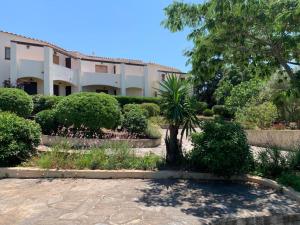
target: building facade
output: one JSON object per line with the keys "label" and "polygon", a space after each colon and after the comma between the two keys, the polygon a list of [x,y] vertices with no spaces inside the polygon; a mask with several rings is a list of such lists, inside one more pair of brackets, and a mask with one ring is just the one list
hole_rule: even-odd
{"label": "building facade", "polygon": [[141,96],[156,96],[160,81],[164,80],[168,74],[175,74],[183,79],[185,74],[177,69],[153,63],[148,63],[138,60],[108,58],[85,55],[81,53],[72,51],[68,51],[50,43],[43,41],[6,32],[0,31],[0,86],[4,86],[8,84],[14,86],[19,86],[30,94],[59,95],[63,96],[82,91],[93,92],[102,92],[114,95]]}

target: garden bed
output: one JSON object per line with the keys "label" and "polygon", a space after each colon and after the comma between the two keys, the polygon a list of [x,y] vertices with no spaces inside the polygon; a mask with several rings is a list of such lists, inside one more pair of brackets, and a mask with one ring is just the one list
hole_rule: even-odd
{"label": "garden bed", "polygon": [[300,144],[300,130],[246,130],[248,142],[251,145],[261,147],[275,147],[288,150],[299,148]]}
{"label": "garden bed", "polygon": [[151,148],[159,146],[161,143],[161,138],[151,139],[102,139],[92,138],[88,139],[88,138],[66,137],[58,136],[42,135],[42,137],[41,144],[47,146],[52,146],[60,144],[66,142],[73,147],[79,148],[86,147],[86,148],[91,147],[100,147],[105,146],[112,143],[125,144],[132,148]]}

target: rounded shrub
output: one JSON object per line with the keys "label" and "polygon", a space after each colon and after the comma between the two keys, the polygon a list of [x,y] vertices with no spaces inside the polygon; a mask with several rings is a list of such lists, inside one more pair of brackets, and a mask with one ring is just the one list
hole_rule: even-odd
{"label": "rounded shrub", "polygon": [[24,91],[20,89],[14,88],[0,88],[0,111],[8,111],[16,114],[19,116],[24,117],[28,117],[31,113],[33,109],[33,103],[31,97]]}
{"label": "rounded shrub", "polygon": [[32,98],[34,106],[33,110],[33,114],[35,114],[41,111],[46,110],[52,109],[56,107],[56,106],[63,98],[63,96],[47,96],[39,95],[40,94],[32,96]]}
{"label": "rounded shrub", "polygon": [[214,105],[212,108],[214,114],[217,115],[222,116],[220,117],[225,118],[229,119],[233,117],[233,115],[228,108],[224,105]]}
{"label": "rounded shrub", "polygon": [[203,115],[209,117],[213,116],[214,114],[213,110],[209,109],[205,109],[203,112]]}
{"label": "rounded shrub", "polygon": [[201,127],[204,132],[195,134],[192,137],[192,142],[194,147],[189,156],[192,168],[213,173],[220,176],[230,177],[231,176],[248,172],[253,164],[253,157],[244,131],[240,125],[236,123],[219,120],[215,120],[213,121],[206,121]]}
{"label": "rounded shrub", "polygon": [[160,114],[160,109],[159,105],[158,105],[154,103],[143,103],[142,105],[141,103],[141,108],[147,111],[148,112],[148,116],[150,117],[157,116]]}
{"label": "rounded shrub", "polygon": [[246,128],[267,128],[271,126],[276,120],[278,117],[278,111],[276,106],[271,102],[265,102],[263,103],[258,105],[252,104],[246,106],[240,109],[238,109],[235,115],[235,120],[240,123]]}
{"label": "rounded shrub", "polygon": [[141,107],[141,104],[127,104],[123,106],[123,111],[124,113],[128,112],[132,110],[137,110],[142,111],[145,116],[148,117],[149,117],[148,111]]}
{"label": "rounded shrub", "polygon": [[145,132],[147,128],[147,119],[145,115],[144,114],[143,110],[139,109],[133,109],[129,111],[124,113],[124,119],[122,125],[123,129],[124,129],[130,133],[133,134],[139,135],[143,135]]}
{"label": "rounded shrub", "polygon": [[68,127],[72,126],[75,128],[81,128],[83,127],[91,130],[96,131],[102,128],[106,128],[109,129],[114,128],[120,123],[121,113],[117,100],[113,97],[107,94],[101,93],[88,93],[83,92],[79,93],[73,94],[63,98],[57,105],[56,108],[58,122],[63,125]]}
{"label": "rounded shrub", "polygon": [[56,115],[56,111],[52,109],[53,110],[44,110],[36,114],[35,119],[35,120],[41,127],[43,134],[47,134],[49,135],[57,132],[59,125]]}
{"label": "rounded shrub", "polygon": [[203,114],[203,112],[207,109],[208,105],[206,102],[196,101],[195,102],[195,107],[198,114]]}
{"label": "rounded shrub", "polygon": [[2,112],[0,115],[0,164],[8,166],[25,160],[29,157],[34,153],[35,149],[40,143],[41,130],[39,125],[33,121],[22,118],[14,114],[7,112]]}

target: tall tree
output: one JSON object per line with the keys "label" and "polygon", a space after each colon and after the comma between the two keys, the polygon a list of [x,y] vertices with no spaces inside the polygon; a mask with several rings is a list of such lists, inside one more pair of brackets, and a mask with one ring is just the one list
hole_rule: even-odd
{"label": "tall tree", "polygon": [[286,72],[292,80],[295,76],[295,71],[292,66],[300,66],[300,0],[209,0],[201,4],[189,4],[181,2],[174,2],[165,9],[166,18],[163,22],[164,26],[174,32],[180,31],[186,28],[191,30],[188,39],[193,41],[194,47],[186,53],[192,66],[192,74],[198,76],[198,81],[210,80],[220,71],[224,71],[229,67],[233,65],[242,72],[245,71],[262,76],[269,75],[275,71],[281,70]]}

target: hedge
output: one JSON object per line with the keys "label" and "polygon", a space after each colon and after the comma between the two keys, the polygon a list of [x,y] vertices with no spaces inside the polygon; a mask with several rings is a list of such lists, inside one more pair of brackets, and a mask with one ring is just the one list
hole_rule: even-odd
{"label": "hedge", "polygon": [[16,115],[12,113],[6,112],[2,112],[0,115],[0,165],[10,166],[25,160],[29,158],[35,151],[35,147],[36,148],[40,142],[41,131],[39,125],[33,121],[25,119]]}
{"label": "hedge", "polygon": [[41,111],[46,110],[53,109],[59,102],[60,101],[65,97],[61,96],[44,96],[39,94],[37,95],[33,95],[32,98],[34,106],[33,113],[34,114],[35,114]]}
{"label": "hedge", "polygon": [[117,100],[121,106],[122,107],[127,104],[137,104],[148,103],[152,103],[159,104],[160,102],[160,98],[155,97],[151,97],[133,96],[114,96]]}
{"label": "hedge", "polygon": [[83,92],[79,93],[73,94],[63,98],[56,107],[57,117],[59,123],[67,127],[73,126],[75,128],[86,128],[92,130],[97,131],[102,128],[106,128],[109,129],[114,128],[119,125],[121,117],[121,111],[117,101],[113,96],[107,94],[101,93],[96,93]]}
{"label": "hedge", "polygon": [[0,111],[8,111],[16,114],[19,116],[24,117],[28,117],[31,113],[33,109],[33,103],[31,97],[24,91],[20,89],[14,88],[0,88]]}

